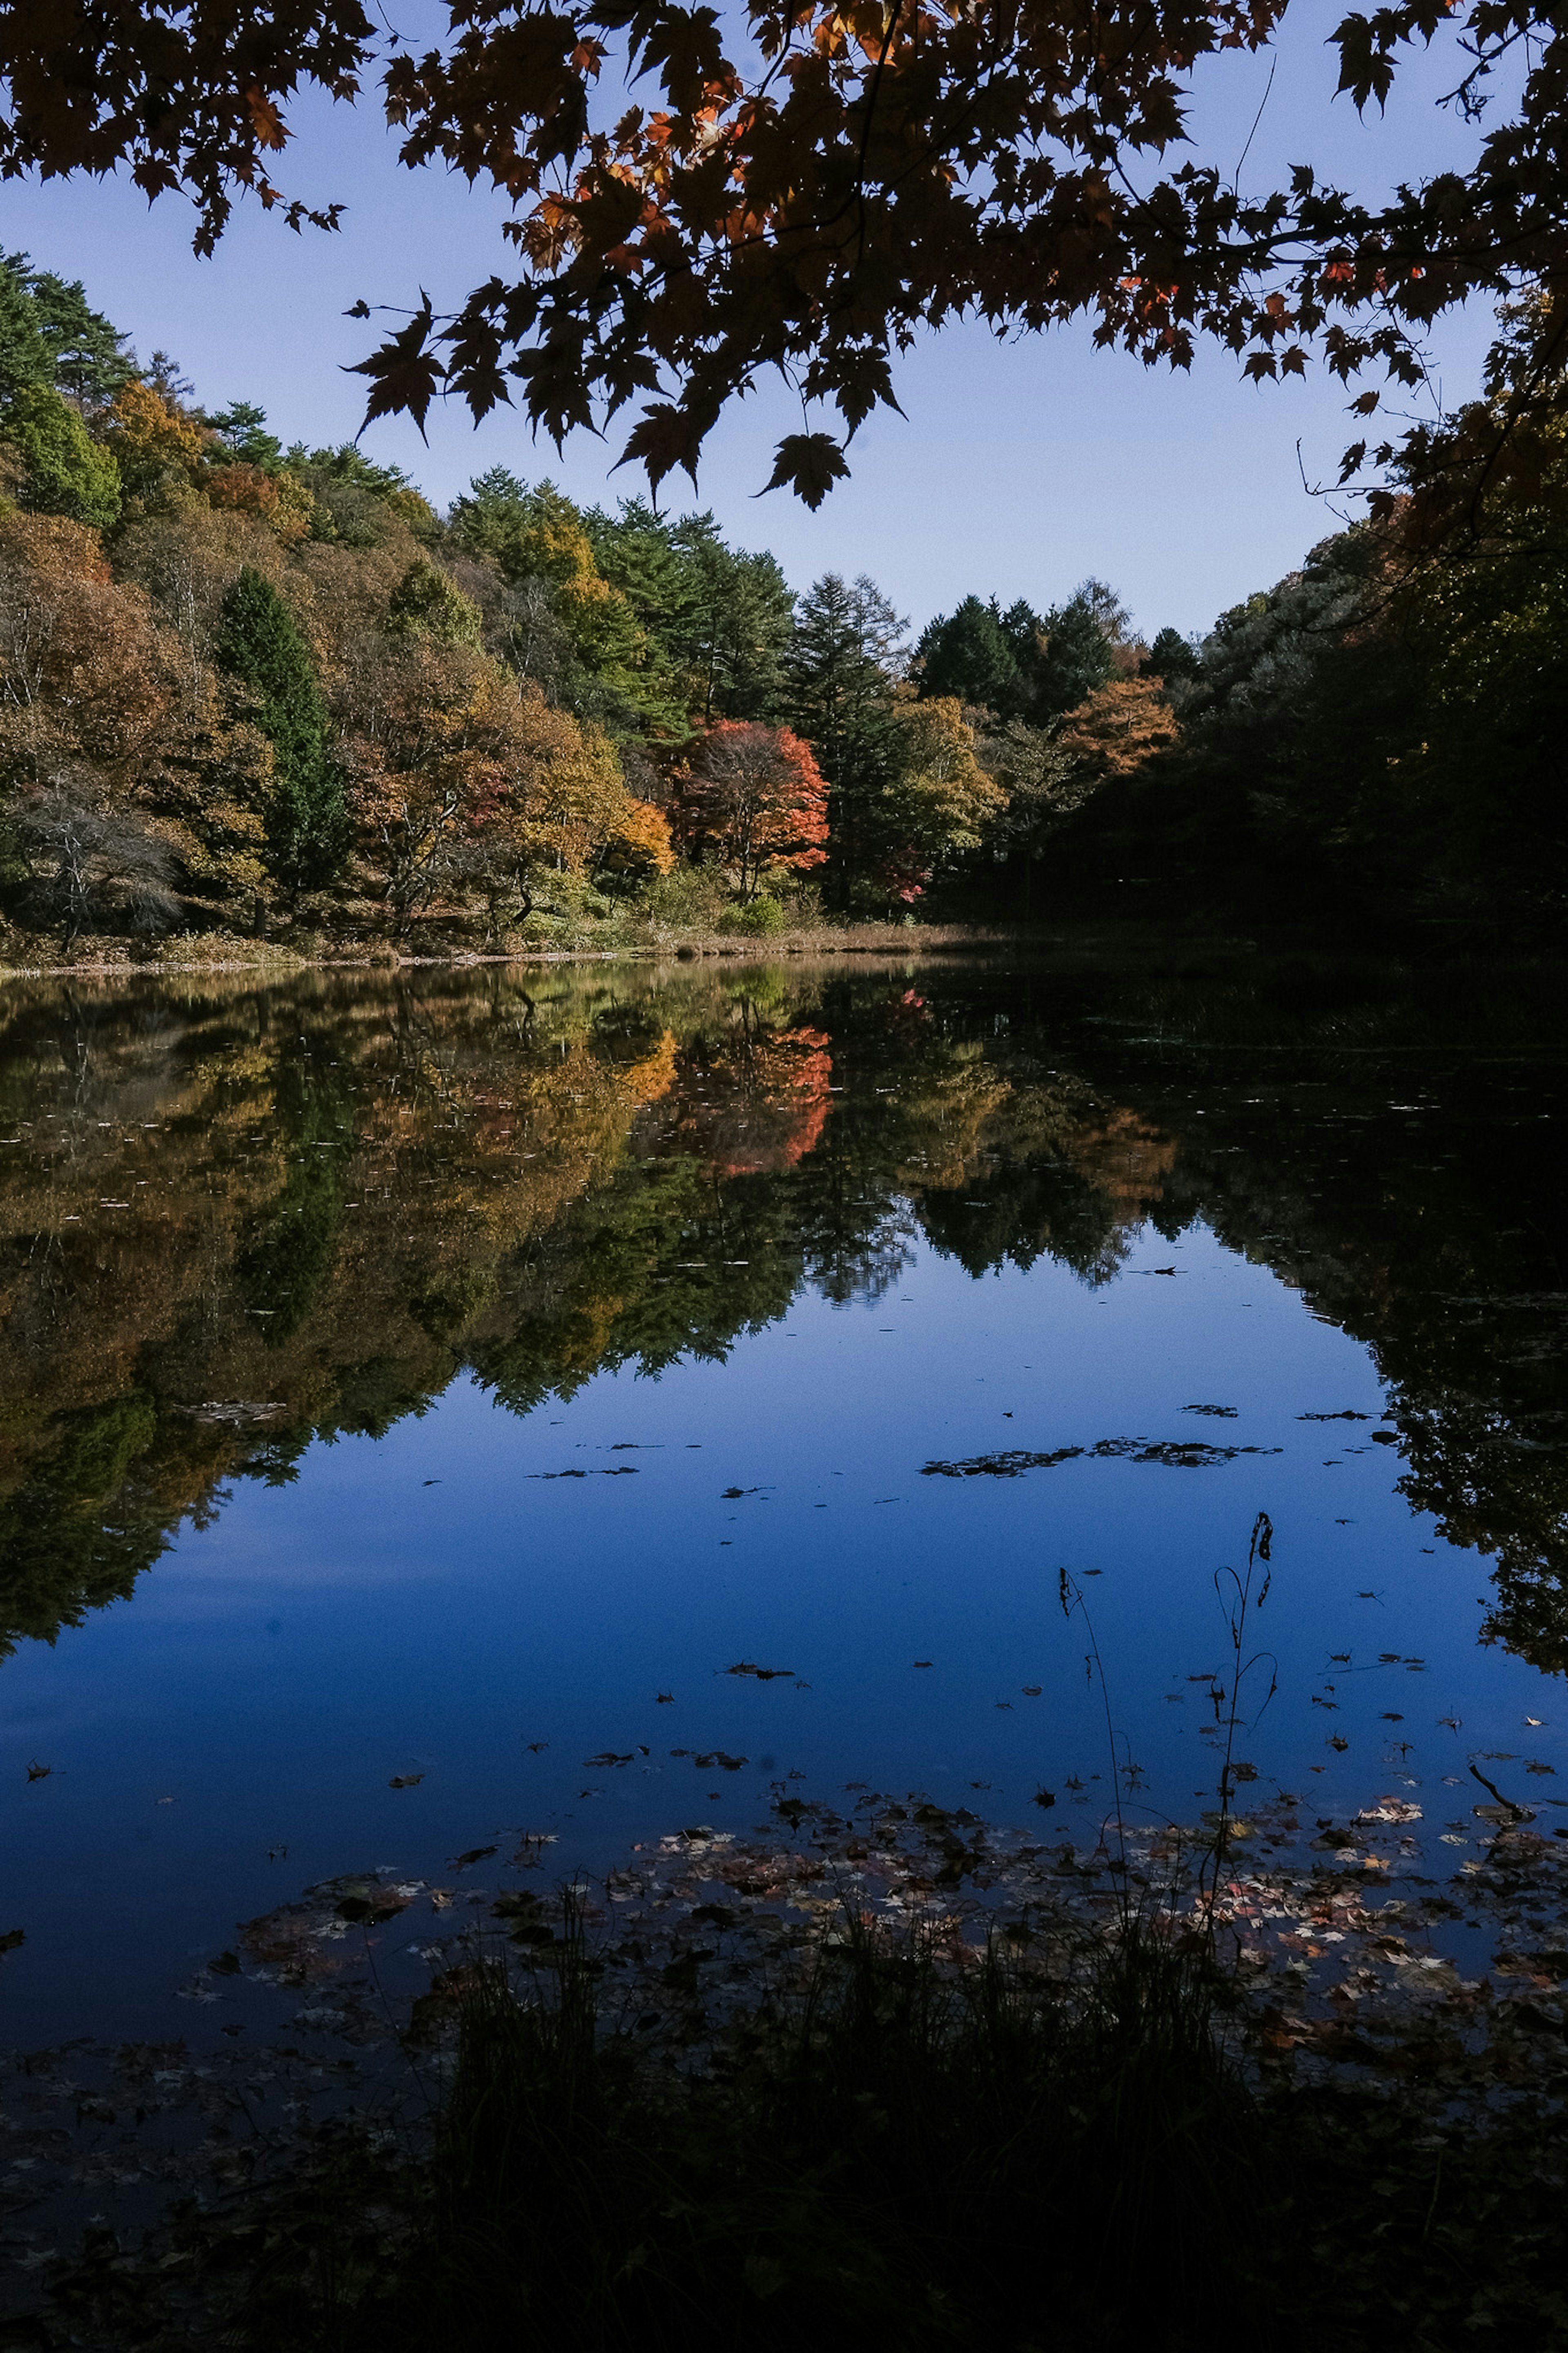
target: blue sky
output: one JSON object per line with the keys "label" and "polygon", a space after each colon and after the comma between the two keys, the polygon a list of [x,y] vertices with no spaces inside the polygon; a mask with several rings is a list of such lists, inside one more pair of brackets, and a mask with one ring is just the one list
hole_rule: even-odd
{"label": "blue sky", "polygon": [[[741,404],[712,438],[699,495],[739,543],[772,547],[797,588],[827,568],[871,574],[917,625],[972,590],[1048,605],[1090,571],[1111,580],[1148,633],[1168,622],[1188,630],[1293,566],[1336,516],[1302,481],[1331,482],[1349,431],[1342,391],[1321,375],[1283,386],[1245,385],[1230,354],[1207,352],[1186,377],[1092,349],[1085,328],[1001,346],[977,323],[926,339],[895,378],[905,417],[888,415],[864,427],[851,452],[854,473],[814,516],[783,492],[758,500],[776,438],[799,426],[799,408],[781,385]],[[348,202],[342,233],[293,235],[245,204],[213,260],[191,254],[192,214],[178,197],[150,206],[121,182],[7,185],[0,193],[0,239],[85,284],[146,356],[156,346],[173,353],[210,406],[240,397],[258,401],[285,439],[341,441],[359,428],[363,382],[342,371],[369,347],[373,331],[342,315],[356,299],[412,308],[423,285],[447,309],[504,261],[499,199],[439,173],[402,171],[374,104],[356,111],[302,105],[281,179],[290,193]],[[1333,91],[1337,66],[1325,45],[1341,8],[1295,0],[1243,180],[1257,194],[1297,160],[1366,190],[1464,159],[1475,138],[1436,103],[1457,76],[1453,46],[1415,62],[1383,117],[1362,121]],[[632,469],[612,475],[618,447],[578,434],[560,459],[504,412],[476,431],[456,408],[432,417],[427,448],[405,421],[377,423],[366,450],[402,464],[442,504],[482,468],[503,462],[531,480],[548,473],[584,501],[612,500],[641,486]],[[1199,74],[1191,120],[1200,150],[1234,167],[1267,89],[1268,55],[1214,60]],[[1474,314],[1448,322],[1433,343],[1438,383],[1450,404],[1474,390],[1489,319]]]}

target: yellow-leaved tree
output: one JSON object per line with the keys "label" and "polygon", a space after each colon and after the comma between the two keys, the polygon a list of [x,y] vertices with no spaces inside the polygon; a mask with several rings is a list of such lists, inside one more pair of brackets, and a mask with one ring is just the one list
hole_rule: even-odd
{"label": "yellow-leaved tree", "polygon": [[978,848],[986,829],[1006,808],[1006,795],[980,764],[974,731],[956,697],[916,698],[906,689],[900,695],[896,734],[899,758],[894,775],[884,786],[875,812],[878,837],[874,881],[881,895],[912,905],[945,861]]}

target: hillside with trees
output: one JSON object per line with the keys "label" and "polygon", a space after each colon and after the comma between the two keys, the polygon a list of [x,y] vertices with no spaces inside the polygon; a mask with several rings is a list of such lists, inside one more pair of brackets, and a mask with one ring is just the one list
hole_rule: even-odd
{"label": "hillside with trees", "polygon": [[1481,401],[1402,459],[1399,488],[1312,552],[1301,571],[1223,616],[1201,642],[1164,628],[1146,642],[1114,591],[1093,578],[1052,608],[965,595],[917,638],[874,582],[826,575],[796,596],[772,555],[729,545],[710,514],[579,508],[553,485],[491,468],[439,515],[411,480],[358,448],[284,448],[254,404],[207,411],[164,353],[144,364],[83,290],[15,255],[0,270],[0,955],[12,965],[250,943],[300,955],[517,953],[549,945],[652,944],[713,929],[763,937],[831,918],[1014,923],[1111,907],[1225,916],[1264,893],[1296,920],[1540,921],[1560,906],[1566,869],[1562,821],[1563,385],[1527,378],[1543,331],[1535,308],[1519,306]]}

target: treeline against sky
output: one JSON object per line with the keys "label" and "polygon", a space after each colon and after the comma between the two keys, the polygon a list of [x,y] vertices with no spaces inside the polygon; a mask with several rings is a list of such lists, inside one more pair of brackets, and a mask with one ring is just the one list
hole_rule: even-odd
{"label": "treeline against sky", "polygon": [[1113,590],[1092,579],[1054,609],[966,596],[916,639],[873,582],[826,575],[796,597],[772,556],[730,547],[708,513],[670,518],[633,499],[608,513],[494,468],[439,516],[407,478],[358,450],[283,448],[254,405],[205,412],[163,353],[144,365],[82,290],[16,255],[0,263],[0,918],[16,942],[210,934],[437,951],[714,927],[763,934],[819,917],[925,913],[1005,922],[1104,903],[1226,910],[1257,896],[1309,917],[1368,911],[1528,922],[1560,906],[1568,853],[1562,816],[1568,561],[1557,530],[1568,503],[1563,385],[1511,382],[1506,337],[1486,397],[1445,429],[1442,466],[1417,451],[1407,487],[1316,547],[1301,571],[1222,616],[1207,638],[1140,637]]}

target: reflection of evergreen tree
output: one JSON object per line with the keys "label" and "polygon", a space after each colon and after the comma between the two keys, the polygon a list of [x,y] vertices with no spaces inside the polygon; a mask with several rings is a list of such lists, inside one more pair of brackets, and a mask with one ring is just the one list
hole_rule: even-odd
{"label": "reflection of evergreen tree", "polygon": [[343,1212],[342,1098],[291,1053],[278,1073],[277,1114],[289,1169],[283,1189],[251,1228],[234,1262],[236,1282],[247,1311],[264,1324],[263,1336],[273,1348],[293,1337],[314,1307],[335,1266]]}

